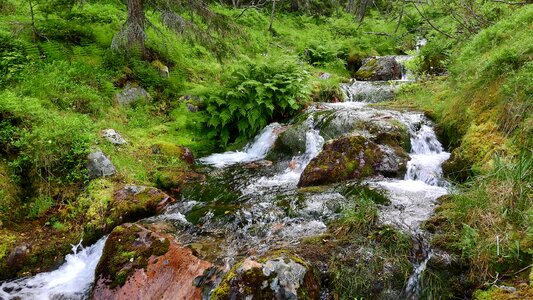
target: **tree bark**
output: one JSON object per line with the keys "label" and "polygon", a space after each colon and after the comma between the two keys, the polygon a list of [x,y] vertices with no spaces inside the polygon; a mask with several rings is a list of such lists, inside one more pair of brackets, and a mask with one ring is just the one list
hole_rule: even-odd
{"label": "tree bark", "polygon": [[272,32],[273,28],[273,23],[275,15],[276,1],[277,0],[272,0],[272,7],[270,19],[269,30],[270,31]]}
{"label": "tree bark", "polygon": [[128,19],[127,20],[127,48],[131,50],[135,49],[139,51],[143,56],[145,52],[145,17],[143,4],[143,0],[127,0]]}

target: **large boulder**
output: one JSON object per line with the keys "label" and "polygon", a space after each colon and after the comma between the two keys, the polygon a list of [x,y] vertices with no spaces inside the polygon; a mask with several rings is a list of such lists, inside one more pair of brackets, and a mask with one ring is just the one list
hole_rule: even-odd
{"label": "large boulder", "polygon": [[360,69],[355,73],[355,77],[357,80],[368,81],[377,81],[398,80],[402,77],[400,64],[396,61],[394,57],[390,56],[385,56],[383,57],[373,57],[365,59]]}
{"label": "large boulder", "polygon": [[301,176],[298,186],[301,187],[326,184],[355,179],[362,179],[380,174],[391,177],[395,177],[402,176],[405,172],[408,159],[407,153],[400,147],[392,147],[388,145],[383,145],[377,144],[362,136],[346,136],[334,140],[324,145],[322,152],[309,163]]}
{"label": "large boulder", "polygon": [[207,270],[212,266],[210,262],[202,260],[194,255],[192,250],[179,244],[173,236],[163,233],[167,229],[165,224],[142,225],[138,224],[125,224],[114,229],[106,241],[102,256],[96,269],[96,282],[92,292],[91,299],[125,299],[129,300],[140,299],[202,299],[202,289],[198,286]]}
{"label": "large boulder", "polygon": [[89,219],[84,227],[84,231],[85,239],[93,240],[108,232],[115,227],[123,223],[136,221],[162,212],[166,206],[175,202],[174,198],[156,188],[133,185],[125,185],[116,187],[103,180],[93,182],[93,192],[85,196],[94,202],[89,209],[87,213]]}
{"label": "large boulder", "polygon": [[213,292],[212,299],[216,300],[229,299],[275,299],[279,300],[286,299],[319,299],[320,293],[320,286],[312,268],[307,263],[297,256],[286,251],[282,251],[272,255],[258,259],[247,258],[236,266],[226,274],[219,286]]}
{"label": "large boulder", "polygon": [[110,159],[100,150],[97,150],[92,152],[88,155],[88,159],[87,166],[89,178],[92,179],[99,177],[111,176],[115,174],[116,170]]}
{"label": "large boulder", "polygon": [[301,176],[298,186],[303,187],[307,186],[333,183],[351,179],[360,179],[371,176],[376,175],[378,167],[382,157],[382,152],[378,145],[361,136],[351,136],[340,138],[324,145],[322,152],[309,163]]}

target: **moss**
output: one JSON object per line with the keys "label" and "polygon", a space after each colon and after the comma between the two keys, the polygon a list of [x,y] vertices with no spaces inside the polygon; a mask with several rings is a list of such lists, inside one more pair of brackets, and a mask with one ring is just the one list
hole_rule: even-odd
{"label": "moss", "polygon": [[360,136],[352,136],[337,139],[330,143],[325,145],[323,151],[309,163],[303,173],[298,186],[303,187],[313,185],[318,185],[338,182],[351,179],[361,179],[376,174],[375,168],[381,159],[381,152],[378,146],[374,143]]}
{"label": "moss", "polygon": [[132,224],[125,224],[114,229],[107,239],[102,256],[96,268],[96,274],[103,278],[110,280],[110,288],[114,288],[118,286],[122,286],[133,273],[138,269],[146,269],[149,258],[153,256],[159,256],[163,255],[168,251],[171,241],[167,238],[162,238],[155,235],[138,225]]}
{"label": "moss", "polygon": [[6,230],[0,230],[0,236],[2,237],[0,240],[0,261],[5,261],[6,258],[15,243],[16,239],[16,237],[13,233]]}
{"label": "moss", "polygon": [[206,205],[197,205],[191,209],[191,210],[186,216],[187,220],[193,224],[199,224],[201,220],[206,214],[210,212],[213,214],[213,218],[218,219],[223,218],[231,214],[237,210],[240,207],[236,205],[221,204],[217,203],[210,203]]}

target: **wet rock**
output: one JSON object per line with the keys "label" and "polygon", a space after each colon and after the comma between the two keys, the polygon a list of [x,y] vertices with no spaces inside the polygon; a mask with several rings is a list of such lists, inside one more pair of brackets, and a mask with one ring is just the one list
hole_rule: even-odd
{"label": "wet rock", "polygon": [[127,143],[125,139],[117,132],[113,129],[105,129],[103,130],[102,131],[102,137],[106,138],[110,143],[117,145],[122,145]]}
{"label": "wet rock", "polygon": [[120,92],[115,94],[114,98],[118,103],[120,105],[128,105],[138,101],[147,101],[151,100],[151,97],[146,90],[129,82],[124,86],[124,89]]}
{"label": "wet rock", "polygon": [[274,148],[275,151],[280,152],[286,154],[290,156],[294,156],[305,152],[306,148],[306,132],[309,130],[308,125],[303,122],[302,123],[298,123],[291,126],[279,134],[278,138],[275,143]]}
{"label": "wet rock", "polygon": [[473,175],[471,169],[472,163],[467,160],[468,159],[463,158],[461,154],[459,149],[455,149],[451,154],[450,158],[443,163],[442,166],[443,173],[445,177],[451,180],[459,183],[464,182]]}
{"label": "wet rock", "polygon": [[401,67],[399,63],[393,57],[389,56],[382,57],[376,57],[368,58],[364,60],[363,64],[355,74],[355,78],[358,80],[369,81],[379,81],[396,80],[401,79]]}
{"label": "wet rock", "polygon": [[391,146],[399,146],[409,153],[411,147],[409,131],[406,125],[400,121],[399,115],[395,112],[380,111],[372,109],[363,109],[359,110],[342,110],[321,112],[315,115],[321,135],[327,139],[331,139],[347,135],[361,135],[379,144],[387,144]]}
{"label": "wet rock", "polygon": [[100,150],[98,150],[93,152],[88,155],[88,161],[87,166],[89,178],[92,179],[99,177],[111,176],[115,174],[116,170],[114,166],[107,156]]}
{"label": "wet rock", "polygon": [[210,278],[203,278],[206,271],[212,266],[210,262],[197,258],[190,249],[182,246],[170,235],[162,232],[169,230],[165,224],[140,225],[136,224],[125,224],[114,229],[106,242],[102,256],[96,269],[96,283],[92,291],[92,299],[202,299],[202,289],[198,286],[198,278],[203,277],[202,282]]}
{"label": "wet rock", "polygon": [[362,179],[377,174],[383,155],[382,151],[378,145],[361,136],[350,136],[337,139],[325,145],[322,152],[309,163],[301,176],[298,186],[301,187],[339,182],[351,179]]}
{"label": "wet rock", "polygon": [[245,165],[242,167],[249,169],[257,169],[267,167],[269,167],[273,165],[272,161],[266,160],[259,160]]}
{"label": "wet rock", "polygon": [[407,153],[403,149],[393,148],[389,146],[385,145],[379,145],[380,150],[383,155],[380,163],[376,169],[379,173],[384,175],[387,177],[401,177],[405,174],[407,167],[407,162],[409,161],[409,157]]}
{"label": "wet rock", "polygon": [[231,271],[227,273],[220,285],[213,291],[212,298],[217,300],[226,299],[319,299],[320,285],[311,267],[299,257],[284,251],[257,260],[250,258],[246,259],[241,263],[235,266]]}

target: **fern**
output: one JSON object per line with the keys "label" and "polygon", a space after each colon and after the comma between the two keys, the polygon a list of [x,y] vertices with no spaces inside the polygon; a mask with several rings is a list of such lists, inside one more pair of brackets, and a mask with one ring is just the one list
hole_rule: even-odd
{"label": "fern", "polygon": [[204,124],[213,136],[217,137],[221,145],[225,146],[229,143],[238,140],[250,138],[270,122],[294,115],[309,98],[310,89],[307,72],[292,56],[282,58],[269,58],[258,61],[247,60],[243,65],[230,72],[225,78],[226,86],[219,89],[213,89],[205,95],[206,101],[208,118]]}

